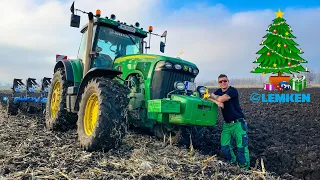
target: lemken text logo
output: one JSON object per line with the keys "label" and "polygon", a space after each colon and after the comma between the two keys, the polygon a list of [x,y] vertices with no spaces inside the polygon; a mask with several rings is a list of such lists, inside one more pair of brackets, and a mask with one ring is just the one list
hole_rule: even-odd
{"label": "lemken text logo", "polygon": [[250,97],[250,100],[255,103],[259,102],[268,103],[275,103],[296,102],[310,102],[310,94],[266,94],[252,93]]}

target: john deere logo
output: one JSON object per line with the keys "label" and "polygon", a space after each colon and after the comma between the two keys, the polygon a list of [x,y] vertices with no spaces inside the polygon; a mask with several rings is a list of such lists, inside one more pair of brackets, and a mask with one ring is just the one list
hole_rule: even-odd
{"label": "john deere logo", "polygon": [[184,66],[183,68],[185,72],[186,71],[188,70],[188,66]]}
{"label": "john deere logo", "polygon": [[122,66],[118,66],[116,69],[119,71],[122,71]]}

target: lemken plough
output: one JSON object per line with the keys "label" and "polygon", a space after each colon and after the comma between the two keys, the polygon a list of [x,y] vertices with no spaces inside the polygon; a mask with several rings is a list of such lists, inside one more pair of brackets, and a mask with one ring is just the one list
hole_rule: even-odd
{"label": "lemken plough", "polygon": [[47,96],[50,84],[51,84],[51,78],[45,77],[41,80],[41,86],[37,83],[35,78],[28,78],[24,84],[22,80],[23,79],[16,79],[16,77],[13,81],[13,84],[11,89],[12,91],[11,96],[6,96],[1,99],[3,105],[5,105],[7,110],[7,114],[10,115],[17,115],[19,111],[19,110],[24,112],[33,113],[39,113],[36,111],[41,111],[42,113],[45,109],[45,105],[47,101]]}

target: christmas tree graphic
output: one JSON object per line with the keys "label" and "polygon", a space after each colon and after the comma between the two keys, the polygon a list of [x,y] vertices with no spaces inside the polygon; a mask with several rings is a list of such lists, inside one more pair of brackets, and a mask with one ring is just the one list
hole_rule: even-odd
{"label": "christmas tree graphic", "polygon": [[276,87],[280,82],[284,81],[289,82],[290,80],[290,76],[283,76],[284,73],[290,74],[304,72],[308,72],[307,67],[305,68],[300,64],[308,62],[298,55],[303,53],[302,48],[299,49],[295,46],[299,46],[293,39],[297,38],[292,34],[291,26],[286,23],[286,20],[282,17],[284,13],[279,10],[275,13],[276,17],[273,21],[273,23],[269,25],[267,31],[269,32],[262,38],[267,38],[259,45],[264,46],[255,54],[260,54],[260,57],[256,59],[253,63],[259,63],[258,67],[254,67],[251,73],[261,73],[263,76],[268,73],[277,74],[277,76],[270,76],[269,81]]}

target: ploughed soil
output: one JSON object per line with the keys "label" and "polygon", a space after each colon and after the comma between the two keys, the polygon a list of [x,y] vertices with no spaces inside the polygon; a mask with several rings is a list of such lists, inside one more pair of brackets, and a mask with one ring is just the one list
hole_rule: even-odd
{"label": "ploughed soil", "polygon": [[[280,175],[289,174],[302,179],[315,180],[320,179],[320,93],[320,88],[306,88],[300,93],[310,94],[311,98],[310,103],[258,103],[253,103],[250,99],[251,93],[255,92],[260,94],[277,93],[277,91],[273,92],[269,92],[262,89],[253,88],[247,89],[238,89],[240,96],[240,102],[248,123],[249,148],[252,165],[256,159],[264,158],[265,168],[269,171],[275,172]],[[209,154],[219,153],[215,147],[218,146],[219,134],[221,130],[222,117],[216,127],[210,129],[210,133],[206,134],[206,138],[203,143],[200,149]],[[300,94],[291,90],[284,93]]]}
{"label": "ploughed soil", "polygon": [[[31,114],[20,113],[16,116],[6,116],[4,108],[0,109],[0,178],[17,179],[305,179],[309,180],[320,179],[320,110],[320,88],[309,88],[302,91],[311,94],[311,103],[254,103],[250,101],[251,92],[268,93],[262,89],[249,89],[239,89],[241,105],[247,118],[248,126],[249,146],[252,170],[246,171],[226,163],[221,156],[219,141],[223,120],[220,113],[217,126],[207,129],[201,142],[191,148],[187,145],[170,145],[168,141],[161,141],[150,135],[136,131],[130,130],[121,147],[107,152],[86,152],[81,149],[77,140],[76,130],[71,130],[67,132],[51,132],[46,130],[43,114]],[[0,92],[1,97],[9,92]],[[264,167],[267,172],[262,172]]]}

